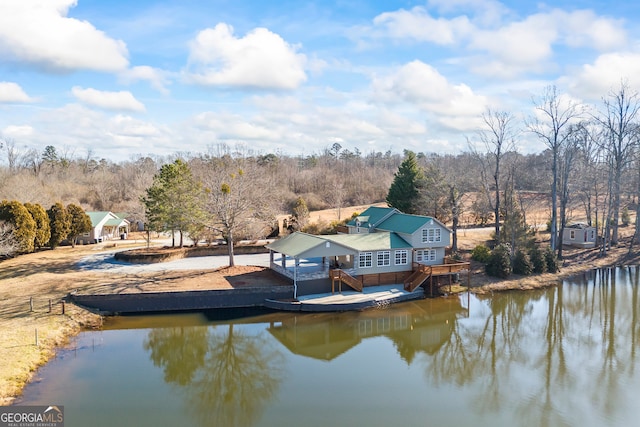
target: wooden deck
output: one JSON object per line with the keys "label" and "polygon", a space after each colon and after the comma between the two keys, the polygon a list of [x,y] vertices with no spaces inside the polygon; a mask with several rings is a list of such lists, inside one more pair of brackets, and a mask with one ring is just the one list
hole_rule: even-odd
{"label": "wooden deck", "polygon": [[[445,264],[433,265],[413,264],[413,272],[397,283],[403,283],[405,291],[412,292],[429,280],[430,290],[431,296],[433,293],[434,277],[449,276],[449,286],[452,286],[453,276],[462,271],[467,271],[467,287],[470,287],[470,278],[471,270],[469,262],[446,262]],[[336,284],[338,287],[338,292],[342,292],[342,283],[361,293],[368,280],[366,276],[354,277],[343,270],[339,269],[333,269],[329,271],[329,277],[331,281],[331,293],[335,294]],[[380,274],[374,274],[378,280],[378,285],[380,280]]]}

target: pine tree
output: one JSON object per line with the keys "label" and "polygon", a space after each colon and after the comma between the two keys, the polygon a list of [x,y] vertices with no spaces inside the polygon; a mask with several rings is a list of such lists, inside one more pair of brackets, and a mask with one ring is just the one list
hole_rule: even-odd
{"label": "pine tree", "polygon": [[0,205],[0,219],[9,223],[14,227],[12,233],[18,244],[18,252],[23,253],[34,252],[34,244],[36,233],[36,223],[27,209],[23,204],[17,201],[8,201],[4,200]]}
{"label": "pine tree", "polygon": [[80,206],[73,204],[69,204],[66,209],[70,217],[71,224],[70,225],[70,229],[67,238],[71,243],[74,248],[78,238],[81,234],[90,232],[92,229],[91,219]]}
{"label": "pine tree", "polygon": [[[154,176],[153,184],[146,192],[146,196],[142,198],[150,230],[180,232],[180,241],[179,246],[183,247],[183,234],[190,229],[195,231],[199,228],[195,226],[204,222],[203,197],[202,184],[195,179],[188,164],[178,159],[174,163],[163,165],[159,173]],[[172,245],[175,246],[175,238]]]}
{"label": "pine tree", "polygon": [[50,241],[51,233],[49,219],[46,210],[39,204],[24,203],[24,206],[30,213],[36,224],[36,233],[34,241],[34,245],[35,249],[39,249],[45,246]]}
{"label": "pine tree", "polygon": [[71,227],[71,217],[62,203],[58,202],[46,211],[49,218],[49,220],[51,235],[49,242],[50,249],[55,249],[69,234]]}
{"label": "pine tree", "polygon": [[417,162],[416,154],[408,150],[405,153],[405,158],[394,175],[394,179],[389,189],[386,201],[389,206],[397,209],[404,213],[417,214],[418,210],[421,184],[424,182],[424,175]]}

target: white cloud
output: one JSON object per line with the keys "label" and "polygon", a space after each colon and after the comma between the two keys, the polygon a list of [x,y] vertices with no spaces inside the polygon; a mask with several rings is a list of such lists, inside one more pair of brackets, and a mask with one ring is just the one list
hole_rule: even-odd
{"label": "white cloud", "polygon": [[374,18],[374,25],[383,26],[386,30],[389,37],[403,39],[407,38],[419,41],[432,42],[441,45],[447,45],[455,43],[472,31],[473,27],[466,16],[461,16],[451,19],[439,18],[435,18],[430,15],[425,8],[418,6],[408,11],[403,9],[393,12],[389,12],[383,13]]}
{"label": "white cloud", "polygon": [[571,93],[586,99],[597,100],[606,95],[609,91],[617,89],[623,81],[628,82],[630,86],[636,88],[640,87],[640,53],[623,52],[604,54],[598,57],[593,64],[586,64],[578,71],[576,75],[567,76],[562,79],[567,85]]}
{"label": "white cloud", "polygon": [[8,138],[20,140],[31,136],[34,132],[33,127],[28,125],[9,125],[3,129],[1,133],[3,137]]}
{"label": "white cloud", "polygon": [[552,20],[557,27],[561,36],[561,40],[570,47],[590,47],[600,51],[606,51],[619,48],[626,45],[627,39],[623,20],[610,18],[598,17],[592,10],[580,10],[571,12],[567,12],[559,10],[554,10],[545,18]]}
{"label": "white cloud", "polygon": [[243,116],[229,113],[223,113],[205,112],[195,116],[192,123],[198,128],[208,132],[213,133],[215,139],[230,140],[267,140],[274,141],[279,139],[283,135],[278,131],[278,127],[271,123],[265,123],[259,116],[249,120]]}
{"label": "white cloud", "polygon": [[144,105],[140,102],[128,91],[120,91],[116,92],[102,91],[90,88],[84,89],[76,86],[72,88],[73,95],[81,102],[88,105],[110,110],[145,111]]}
{"label": "white cloud", "polygon": [[[400,102],[412,104],[430,113],[440,124],[462,130],[468,129],[471,122],[468,118],[473,117],[478,117],[486,107],[488,100],[483,96],[474,94],[470,87],[464,84],[452,84],[434,68],[420,61],[412,61],[388,75],[380,77],[374,77],[372,84],[374,98],[384,103],[395,103]],[[451,120],[452,117],[462,118],[460,120]]]}
{"label": "white cloud", "polygon": [[77,4],[77,0],[30,0],[8,1],[0,1],[0,51],[7,59],[55,70],[71,71],[79,69],[86,69],[104,71],[119,71],[128,67],[127,50],[124,42],[110,38],[103,32],[97,29],[89,22],[67,17],[68,10]]}
{"label": "white cloud", "polygon": [[29,97],[19,85],[13,82],[0,82],[0,103],[24,103],[31,102],[34,100]]}
{"label": "white cloud", "polygon": [[103,157],[115,161],[125,160],[139,154],[167,155],[174,153],[180,149],[179,141],[166,126],[144,121],[121,114],[112,115],[103,111],[91,109],[79,104],[74,103],[52,110],[41,110],[32,120],[35,131],[29,137],[19,138],[20,142],[30,145],[44,147],[54,141],[57,147],[62,147],[78,154],[91,150],[98,157]]}
{"label": "white cloud", "polygon": [[256,28],[241,38],[235,37],[231,26],[220,22],[216,27],[202,30],[190,44],[190,53],[186,76],[188,81],[198,84],[212,86],[231,86],[276,89],[295,89],[305,81],[307,77],[304,69],[306,61],[305,55],[297,53],[297,47],[288,43],[279,36],[265,28]]}
{"label": "white cloud", "polygon": [[401,9],[396,11],[383,13],[374,18],[372,28],[364,32],[370,37],[409,40],[440,45],[455,45],[470,52],[469,56],[460,62],[466,64],[473,73],[494,77],[513,78],[524,73],[544,73],[555,67],[554,61],[561,53],[555,49],[566,47],[570,49],[581,48],[605,52],[625,46],[628,42],[623,20],[599,16],[590,10],[563,11],[557,8],[530,15],[520,20],[512,20],[505,7],[494,1],[488,2],[489,8],[484,12],[481,6],[487,2],[481,0],[430,0],[427,5],[444,13],[459,14],[449,17],[434,17],[425,7],[417,6],[410,10]]}
{"label": "white cloud", "polygon": [[119,73],[119,80],[125,84],[129,84],[138,81],[148,81],[153,88],[165,95],[169,94],[167,87],[170,83],[167,72],[148,66],[136,66]]}

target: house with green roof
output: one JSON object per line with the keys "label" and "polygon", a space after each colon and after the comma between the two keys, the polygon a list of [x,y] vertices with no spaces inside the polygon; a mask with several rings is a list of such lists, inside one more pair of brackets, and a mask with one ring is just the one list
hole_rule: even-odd
{"label": "house with green roof", "polygon": [[362,286],[401,283],[414,273],[416,266],[429,266],[445,264],[445,250],[450,244],[451,230],[435,218],[424,216],[404,214],[396,209],[372,206],[346,224],[348,233],[333,235],[322,235],[318,236],[297,232],[267,245],[270,252],[271,268],[292,280],[297,291],[297,284],[304,282],[303,294],[326,292],[331,270],[338,269],[344,274],[359,280]]}
{"label": "house with green roof", "polygon": [[92,227],[91,231],[80,236],[77,240],[82,244],[95,243],[102,242],[106,240],[120,239],[129,233],[129,221],[126,219],[108,211],[101,211],[97,212],[86,212],[91,219]]}

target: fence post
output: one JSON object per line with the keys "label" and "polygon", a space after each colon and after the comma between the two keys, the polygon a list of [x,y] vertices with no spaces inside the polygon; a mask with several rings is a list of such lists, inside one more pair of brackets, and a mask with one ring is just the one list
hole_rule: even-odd
{"label": "fence post", "polygon": [[29,301],[30,307],[30,312],[33,312],[33,297],[30,297]]}
{"label": "fence post", "polygon": [[39,346],[38,339],[38,331],[36,327],[35,332],[35,344],[37,348]]}
{"label": "fence post", "polygon": [[65,313],[65,301],[61,301],[62,307],[62,313],[60,313],[64,315]]}

